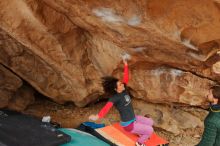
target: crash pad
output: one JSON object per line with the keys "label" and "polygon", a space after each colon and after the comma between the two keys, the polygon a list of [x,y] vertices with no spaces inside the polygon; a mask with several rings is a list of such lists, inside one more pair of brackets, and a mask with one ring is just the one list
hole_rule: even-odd
{"label": "crash pad", "polygon": [[[134,146],[136,141],[137,141],[138,137],[137,135],[130,133],[126,131],[121,127],[119,123],[115,123],[115,124],[108,126],[102,128],[96,129],[96,131],[107,139],[114,143],[115,143],[119,146]],[[154,132],[151,136],[145,143],[148,146],[168,146],[169,142],[159,136],[155,133]]]}
{"label": "crash pad", "polygon": [[71,141],[68,143],[61,145],[62,146],[110,146],[110,145],[106,143],[103,141],[102,141],[94,136],[85,132],[79,131],[81,130],[66,128],[63,128],[59,129],[59,130],[71,136]]}
{"label": "crash pad", "polygon": [[45,123],[41,122],[41,120],[31,116],[22,114],[21,113],[5,110],[0,110],[0,145],[7,146],[56,146],[70,141],[71,140],[70,136],[69,136],[62,132],[57,130],[49,123]]}

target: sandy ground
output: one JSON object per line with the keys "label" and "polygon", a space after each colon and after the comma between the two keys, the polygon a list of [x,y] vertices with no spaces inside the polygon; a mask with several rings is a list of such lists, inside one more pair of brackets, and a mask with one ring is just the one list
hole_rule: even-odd
{"label": "sandy ground", "polygon": [[[61,124],[62,127],[69,127],[73,128],[77,127],[80,123],[87,121],[88,121],[88,116],[91,114],[97,113],[97,112],[103,105],[102,103],[93,106],[82,108],[76,107],[72,104],[60,105],[45,99],[38,99],[34,104],[29,106],[24,112],[28,114],[34,115],[40,118],[44,116],[51,116],[53,122],[57,122],[57,123]],[[200,136],[202,132],[202,129],[190,129],[181,133],[180,135],[175,135],[173,134],[157,128],[154,129],[156,133],[170,142],[170,146],[194,146],[199,142]],[[113,109],[104,120],[99,122],[103,122],[108,125],[113,122],[118,122],[116,116],[116,118],[112,118],[113,116],[111,115],[115,115],[115,111]]]}

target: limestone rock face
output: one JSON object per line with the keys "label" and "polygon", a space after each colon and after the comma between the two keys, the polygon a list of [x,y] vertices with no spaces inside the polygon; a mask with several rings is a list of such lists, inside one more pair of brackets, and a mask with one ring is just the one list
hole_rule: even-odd
{"label": "limestone rock face", "polygon": [[34,103],[35,99],[34,95],[35,91],[32,87],[25,85],[24,85],[20,88],[19,88],[10,100],[10,101],[7,108],[12,110],[21,111],[25,110],[28,106],[29,105],[33,103]]}
{"label": "limestone rock face", "polygon": [[0,64],[0,108],[7,108],[13,110],[19,111],[23,111],[29,104],[33,103],[35,99],[34,95],[35,91],[33,88],[28,85],[25,85],[21,79],[16,75],[8,69],[4,67],[4,66]]}
{"label": "limestone rock face", "polygon": [[130,82],[131,86],[131,92],[134,97],[150,102],[167,104],[169,105],[173,103],[177,103],[181,105],[204,106],[205,108],[206,104],[204,102],[207,94],[209,93],[207,89],[213,82],[205,78],[201,78],[189,72],[186,72],[178,69],[174,69],[169,67],[159,66],[155,66],[152,68],[148,67],[142,68],[136,67],[139,65],[133,65],[131,70],[132,78]]}
{"label": "limestone rock face", "polygon": [[199,109],[192,108],[186,107],[171,106],[165,106],[161,104],[159,105],[151,104],[138,100],[134,100],[133,104],[134,106],[135,112],[139,115],[147,116],[153,119],[154,121],[154,127],[157,127],[165,130],[176,135],[180,134],[181,133],[186,132],[187,129],[194,130],[198,128],[204,127],[203,122],[204,117],[207,116],[207,111],[206,111]]}
{"label": "limestone rock face", "polygon": [[[220,68],[219,45],[220,31],[219,26],[220,12],[220,5],[219,1],[205,0],[199,2],[195,0],[186,1],[166,0],[135,0],[131,1],[125,0],[117,1],[89,0],[91,1],[81,0],[0,0],[0,63],[14,72],[22,79],[26,81],[38,91],[59,103],[64,103],[70,101],[81,107],[86,105],[97,98],[103,93],[100,84],[100,77],[107,75],[113,75],[122,78],[122,68],[121,55],[128,53],[132,58],[129,62],[131,79],[129,85],[131,92],[135,98],[139,98],[154,103],[163,103],[170,104],[174,103],[188,105],[199,106],[203,107],[205,104],[205,97],[210,86],[220,81]],[[8,101],[8,93],[3,93],[6,97],[2,99]],[[18,88],[20,84],[13,88]]]}
{"label": "limestone rock face", "polygon": [[19,87],[23,86],[22,85],[22,80],[18,77],[3,66],[0,63],[0,108],[3,108],[8,106],[10,100]]}

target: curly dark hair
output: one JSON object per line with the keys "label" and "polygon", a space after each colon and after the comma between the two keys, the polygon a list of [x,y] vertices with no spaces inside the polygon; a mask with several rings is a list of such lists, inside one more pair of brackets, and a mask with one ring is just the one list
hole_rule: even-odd
{"label": "curly dark hair", "polygon": [[218,99],[218,104],[220,104],[220,86],[219,85],[215,85],[213,86],[209,89],[213,89],[212,90],[213,97]]}
{"label": "curly dark hair", "polygon": [[112,76],[104,76],[106,77],[102,77],[102,85],[105,92],[110,95],[113,95],[117,93],[115,89],[117,88],[117,82],[120,80]]}
{"label": "curly dark hair", "polygon": [[216,85],[210,88],[211,90],[212,88],[212,92],[215,99],[216,98],[220,99],[220,86]]}

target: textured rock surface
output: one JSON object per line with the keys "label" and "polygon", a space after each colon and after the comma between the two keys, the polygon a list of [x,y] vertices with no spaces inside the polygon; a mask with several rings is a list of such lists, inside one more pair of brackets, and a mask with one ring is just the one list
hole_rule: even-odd
{"label": "textured rock surface", "polygon": [[17,90],[18,88],[22,86],[22,80],[10,71],[0,64],[0,108],[3,108],[8,106],[10,100],[13,96]]}
{"label": "textured rock surface", "polygon": [[21,79],[19,77],[9,70],[2,65],[0,63],[0,108],[7,108],[13,110],[19,111],[23,111],[29,104],[33,103],[35,98],[34,95],[35,90],[31,87],[29,85],[25,85]]}
{"label": "textured rock surface", "polygon": [[[26,106],[33,101],[33,92],[24,93],[27,87],[21,87],[22,82],[21,79],[26,81],[39,92],[58,103],[72,102],[78,106],[83,107],[92,102],[102,95],[102,89],[100,86],[100,77],[107,75],[113,75],[122,78],[122,68],[121,55],[128,53],[131,57],[131,61],[129,61],[131,79],[129,85],[130,90],[134,98],[138,98],[151,103],[165,104],[171,106],[187,106],[206,107],[205,97],[210,86],[220,81],[220,58],[219,54],[220,22],[220,2],[217,0],[201,0],[198,4],[198,0],[183,1],[185,0],[135,0],[131,1],[125,0],[117,1],[89,0],[91,1],[81,0],[0,0],[0,63],[18,75],[19,77],[4,72],[5,68],[1,69],[0,75],[5,79],[0,81],[1,89],[1,108],[6,106],[23,109],[20,105],[24,104]],[[181,133],[181,126],[186,128],[191,127],[201,127],[201,121],[198,120],[199,116],[195,117],[191,116],[187,111],[180,111],[176,110],[169,120],[174,125],[160,123],[159,127],[178,133]],[[27,96],[31,96],[29,102],[18,102],[14,100],[17,106],[13,106],[7,102],[13,97],[10,95],[19,89],[17,95]],[[195,123],[188,122],[186,125],[181,125],[182,117],[190,117],[190,121],[195,121]],[[168,110],[164,109],[160,109],[165,116]],[[149,110],[140,104],[142,111]],[[9,85],[13,87],[5,86],[5,82]],[[171,130],[167,129],[170,125]],[[180,119],[175,120],[178,116]]]}
{"label": "textured rock surface", "polygon": [[[134,97],[148,101],[148,102],[172,104],[173,103],[183,104],[197,106],[202,106],[206,107],[205,100],[207,93],[207,89],[213,82],[205,78],[199,77],[191,73],[176,69],[164,66],[157,66],[149,67],[152,65],[145,63],[146,67],[140,67],[141,64],[135,64],[131,66],[131,70],[132,78],[130,82],[131,92]],[[115,72],[121,72],[120,70]]]}
{"label": "textured rock surface", "polygon": [[10,100],[7,108],[12,110],[21,111],[25,110],[28,106],[29,105],[34,103],[35,99],[34,95],[35,91],[33,88],[27,85],[24,85],[20,88],[19,88]]}
{"label": "textured rock surface", "polygon": [[[219,80],[219,56],[217,53],[219,49],[218,36],[220,30],[216,27],[219,23],[219,11],[218,2],[203,0],[198,5],[195,0],[189,1],[182,1],[166,0],[161,4],[160,0],[140,1],[127,1],[123,0],[119,2],[101,1],[74,1],[70,0],[66,1],[58,0],[26,0],[20,1],[14,0],[8,1],[4,0],[0,2],[0,13],[1,19],[0,23],[2,40],[1,47],[1,55],[1,62],[18,74],[40,92],[57,102],[62,103],[68,101],[72,101],[79,106],[83,106],[95,99],[102,93],[99,83],[99,78],[104,75],[108,75],[121,68],[120,63],[120,55],[126,52],[132,56],[131,63],[134,69],[131,71],[133,80],[130,85],[136,96],[155,102],[163,102],[166,98],[168,103],[175,102],[202,106],[204,100],[203,96],[213,81]],[[157,93],[159,88],[162,93]],[[195,86],[196,90],[192,90]],[[8,46],[11,51],[8,51]]]}

